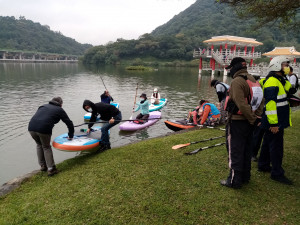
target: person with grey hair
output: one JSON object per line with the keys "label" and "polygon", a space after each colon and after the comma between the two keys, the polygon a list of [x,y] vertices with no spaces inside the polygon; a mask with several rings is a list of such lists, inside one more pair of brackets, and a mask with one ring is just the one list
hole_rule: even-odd
{"label": "person with grey hair", "polygon": [[72,139],[74,135],[74,129],[73,122],[69,118],[65,111],[62,108],[63,101],[61,97],[55,97],[47,104],[40,106],[35,114],[31,119],[29,123],[28,130],[30,134],[36,143],[37,154],[38,158],[38,162],[41,167],[40,170],[43,171],[48,171],[48,176],[53,176],[59,172],[56,167],[53,156],[53,154],[50,142],[51,140],[52,130],[55,124],[56,124],[61,120],[67,125],[68,129],[68,135],[69,139]]}

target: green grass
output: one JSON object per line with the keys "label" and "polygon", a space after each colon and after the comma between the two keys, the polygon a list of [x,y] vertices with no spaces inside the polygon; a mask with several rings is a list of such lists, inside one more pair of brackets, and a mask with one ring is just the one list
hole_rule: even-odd
{"label": "green grass", "polygon": [[300,170],[299,157],[300,143],[299,139],[300,119],[300,111],[292,112],[293,127],[286,129],[283,166],[287,176],[294,181],[294,186],[288,186],[275,182],[269,178],[269,174],[256,172],[257,163],[253,163],[251,182],[239,190],[233,190],[220,185],[219,180],[228,176],[227,153],[224,146],[209,149],[190,156],[183,155],[183,152],[191,151],[199,147],[222,142],[222,139],[190,146],[183,149],[174,150],[170,149],[174,144],[184,143],[221,135],[223,131],[208,129],[203,129],[165,137],[148,140],[119,148],[112,149],[97,155],[88,155],[68,160],[57,166],[62,172],[54,177],[48,178],[45,173],[39,173],[16,190],[0,199],[0,224],[300,224],[299,213],[299,174]]}

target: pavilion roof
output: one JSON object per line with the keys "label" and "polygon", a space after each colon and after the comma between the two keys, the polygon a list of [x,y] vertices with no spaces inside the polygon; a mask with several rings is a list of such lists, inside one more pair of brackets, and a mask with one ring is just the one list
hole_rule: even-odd
{"label": "pavilion roof", "polygon": [[256,39],[250,38],[241,37],[235,36],[223,35],[225,36],[215,36],[210,39],[203,41],[203,43],[219,45],[225,44],[241,46],[254,46],[263,45],[263,43],[261,42],[256,41]]}
{"label": "pavilion roof", "polygon": [[262,55],[270,57],[278,56],[282,55],[286,56],[290,56],[294,58],[299,58],[300,56],[300,52],[297,52],[294,46],[292,47],[275,47],[272,51],[262,54]]}

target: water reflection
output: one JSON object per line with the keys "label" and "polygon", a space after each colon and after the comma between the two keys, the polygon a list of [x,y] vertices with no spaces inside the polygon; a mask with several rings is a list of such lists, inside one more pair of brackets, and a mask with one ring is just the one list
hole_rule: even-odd
{"label": "water reflection", "polygon": [[[101,80],[101,77],[116,102],[120,102],[120,108],[124,119],[131,117],[137,82],[139,85],[138,93],[152,93],[154,87],[158,87],[161,97],[168,98],[168,103],[162,110],[162,119],[147,129],[127,134],[121,133],[117,125],[111,131],[111,140],[113,148],[136,141],[159,136],[171,132],[164,124],[164,119],[181,119],[186,117],[188,111],[198,104],[199,99],[206,99],[214,103],[218,101],[214,88],[210,88],[211,74],[205,71],[198,77],[198,68],[160,68],[156,71],[148,72],[133,72],[127,71],[122,67],[115,67],[109,66],[97,68],[96,67],[86,68],[77,64],[51,63],[47,64],[37,63],[0,63],[0,97],[1,101],[0,110],[0,184],[15,177],[38,168],[34,142],[27,131],[28,122],[39,106],[45,104],[55,96],[62,96],[64,103],[63,107],[75,125],[83,123],[83,117],[85,113],[82,108],[82,103],[86,99],[96,102],[100,102],[100,96],[105,88]],[[75,153],[65,152],[54,150],[54,156],[56,163],[76,155]],[[60,121],[53,130],[53,138],[67,131],[65,124]],[[216,73],[215,78],[222,81],[222,77]]]}

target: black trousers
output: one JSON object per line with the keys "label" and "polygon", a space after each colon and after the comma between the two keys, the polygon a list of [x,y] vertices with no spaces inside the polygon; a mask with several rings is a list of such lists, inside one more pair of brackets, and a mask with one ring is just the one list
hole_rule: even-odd
{"label": "black trousers", "polygon": [[254,129],[253,134],[252,152],[252,157],[257,157],[259,150],[261,146],[262,141],[265,131],[264,129],[258,126],[257,125]]}
{"label": "black trousers", "polygon": [[260,156],[258,162],[258,168],[263,170],[271,168],[270,167],[270,162],[272,165],[271,176],[278,177],[282,176],[284,175],[284,171],[282,167],[283,153],[283,142],[284,130],[280,129],[278,133],[274,134],[270,131],[269,130],[265,130],[265,134],[263,140]]}
{"label": "black trousers", "polygon": [[240,185],[244,182],[250,181],[251,161],[252,150],[251,147],[251,143],[253,139],[253,131],[254,127],[246,120],[232,120],[228,123],[226,132],[227,134],[227,140],[229,160],[229,164],[230,172],[228,177],[228,181],[233,185]]}

